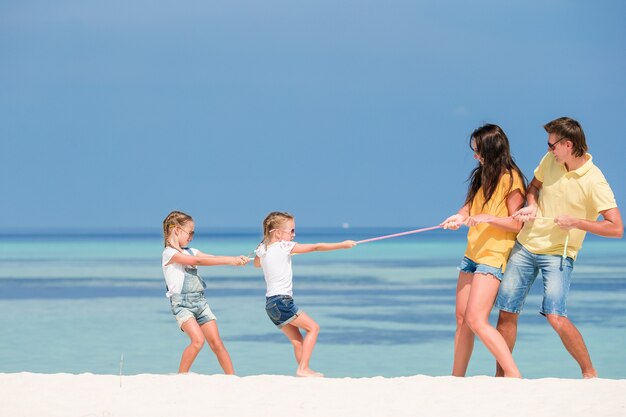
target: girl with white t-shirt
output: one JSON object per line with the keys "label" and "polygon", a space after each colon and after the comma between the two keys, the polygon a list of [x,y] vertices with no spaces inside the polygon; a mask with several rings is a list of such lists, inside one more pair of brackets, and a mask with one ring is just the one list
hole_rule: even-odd
{"label": "girl with white t-shirt", "polygon": [[204,345],[205,339],[215,354],[225,374],[234,374],[234,369],[229,355],[219,335],[215,317],[210,308],[204,295],[206,285],[198,273],[197,266],[209,266],[224,265],[243,266],[250,260],[244,256],[234,257],[209,255],[187,246],[193,238],[195,225],[192,217],[179,211],[172,211],[163,222],[164,243],[165,248],[162,254],[162,266],[167,288],[166,296],[170,299],[172,312],[181,330],[189,336],[191,342],[183,352],[179,368],[179,373],[187,373],[198,354]]}
{"label": "girl with white t-shirt", "polygon": [[[300,244],[293,241],[295,234],[295,220],[291,214],[284,212],[272,212],[265,219],[263,223],[264,237],[263,242],[257,247],[254,262],[255,267],[262,267],[267,286],[266,297],[266,312],[274,324],[285,333],[293,345],[296,360],[298,364],[296,375],[302,377],[320,377],[324,375],[314,371],[308,366],[319,331],[319,325],[310,317],[296,306],[293,299],[292,282],[293,275],[292,270],[291,255],[307,253],[315,251],[327,251],[352,248],[357,243],[348,239],[344,242],[332,243]],[[306,331],[306,337],[302,336],[300,329]]]}

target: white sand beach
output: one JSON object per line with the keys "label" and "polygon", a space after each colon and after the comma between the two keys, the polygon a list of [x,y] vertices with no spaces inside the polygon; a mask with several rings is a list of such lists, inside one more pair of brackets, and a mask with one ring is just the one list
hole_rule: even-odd
{"label": "white sand beach", "polygon": [[15,373],[0,375],[0,415],[9,417],[101,417],[213,416],[228,417],[267,416],[276,417],[294,415],[299,417],[364,416],[500,416],[515,417],[564,416],[607,417],[626,416],[626,380],[611,380],[605,379],[583,380],[548,379],[525,380],[503,379],[484,376],[466,378],[418,376],[394,378],[326,378],[312,379],[265,375],[241,377],[218,375],[164,375],[144,374],[131,376],[52,374]]}

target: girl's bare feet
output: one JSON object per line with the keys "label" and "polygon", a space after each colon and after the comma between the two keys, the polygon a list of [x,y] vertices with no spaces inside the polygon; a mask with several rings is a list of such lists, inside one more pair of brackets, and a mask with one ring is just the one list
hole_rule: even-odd
{"label": "girl's bare feet", "polygon": [[296,376],[301,377],[321,377],[325,376],[322,373],[316,372],[309,368],[305,368],[307,369],[297,369],[296,374]]}

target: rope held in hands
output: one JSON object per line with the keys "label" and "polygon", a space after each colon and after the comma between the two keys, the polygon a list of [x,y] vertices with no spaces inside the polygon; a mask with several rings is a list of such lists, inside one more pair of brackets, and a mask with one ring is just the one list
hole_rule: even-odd
{"label": "rope held in hands", "polygon": [[[361,240],[355,243],[359,244],[365,243],[402,236],[413,234],[424,232],[428,231],[442,228],[442,226],[440,225],[408,231],[399,233],[382,236]],[[247,257],[252,259],[255,255],[255,252],[253,252]]]}
{"label": "rope held in hands", "polygon": [[[362,240],[355,242],[358,244],[367,243],[387,239],[408,235],[415,234],[438,229],[443,228],[443,225],[438,225],[429,227],[418,229],[382,236]],[[564,261],[567,256],[567,251],[569,240],[569,233],[568,233],[565,240],[563,252],[561,259],[561,264],[560,269],[562,270]],[[535,220],[554,220],[554,217],[535,217],[534,221]],[[253,252],[247,257],[251,258],[256,254]],[[511,218],[511,216],[506,217],[502,217],[502,219],[507,218]]]}
{"label": "rope held in hands", "polygon": [[[385,239],[393,238],[406,235],[419,233],[423,232],[438,229],[443,227],[440,225],[419,229],[404,232],[388,235],[373,238],[357,241],[357,244],[361,244]],[[567,256],[567,251],[569,240],[569,232],[565,239],[563,251],[561,258],[561,262],[560,269],[563,270],[563,264]],[[554,217],[535,217],[534,220],[554,220]],[[510,216],[502,218],[512,218]]]}

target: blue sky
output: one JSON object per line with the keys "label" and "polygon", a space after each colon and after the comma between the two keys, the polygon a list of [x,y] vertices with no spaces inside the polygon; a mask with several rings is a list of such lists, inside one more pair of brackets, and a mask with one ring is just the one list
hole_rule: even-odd
{"label": "blue sky", "polygon": [[543,123],[566,114],[582,122],[595,161],[610,182],[620,205],[626,196],[624,158],[626,148],[622,124],[626,115],[626,4],[620,1],[310,1],[15,1],[0,2],[0,170],[1,182],[0,225],[4,230],[157,228],[169,210],[181,209],[195,216],[198,227],[258,227],[268,211],[285,210],[295,214],[299,226],[373,226],[416,227],[434,225],[457,210],[464,198],[467,176],[475,164],[467,144],[469,134],[484,122],[500,124],[508,134],[516,160],[528,177],[546,150]]}

